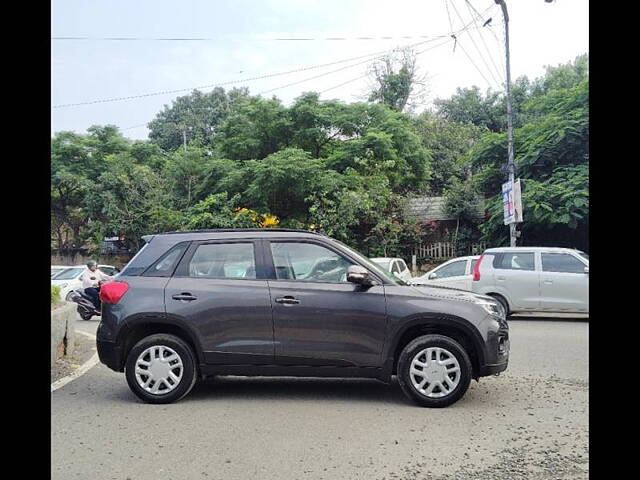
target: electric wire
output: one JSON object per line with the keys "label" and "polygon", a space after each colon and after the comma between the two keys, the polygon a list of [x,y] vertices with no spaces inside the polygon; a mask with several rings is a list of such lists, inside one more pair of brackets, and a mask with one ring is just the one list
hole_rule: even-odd
{"label": "electric wire", "polygon": [[504,72],[500,71],[495,62],[491,51],[488,47],[484,39],[482,32],[483,28],[478,26],[477,22],[475,20],[475,16],[471,9],[469,0],[465,0],[465,3],[471,17],[474,21],[474,26],[476,26],[476,30],[485,49],[488,57],[490,61],[498,75],[498,77],[503,84],[504,80]]}
{"label": "electric wire", "polygon": [[[108,103],[162,95],[180,93],[194,90],[198,90],[242,83],[285,75],[326,67],[387,53],[394,51],[396,49],[389,49],[327,63],[303,67],[287,71],[234,80],[212,84],[186,88],[159,91],[142,94],[117,97],[81,102],[53,105],[52,109],[64,108],[102,103]],[[403,48],[409,48],[425,42],[417,42],[417,43],[404,46]]]}
{"label": "electric wire", "polygon": [[[309,66],[287,71],[234,80],[207,85],[185,88],[153,92],[142,94],[117,97],[81,102],[54,105],[51,109],[56,109],[103,103],[107,103],[130,100],[155,96],[179,93],[195,90],[198,90],[242,83],[311,70],[317,69],[374,56],[388,54],[398,49],[394,48],[340,60],[323,64]],[[445,38],[453,35],[462,33],[472,26],[472,21],[459,30],[448,35],[434,36],[429,40],[407,45],[399,48],[410,48],[440,38]]]}
{"label": "electric wire", "polygon": [[[486,68],[494,83],[499,90],[501,89],[500,83],[496,78],[493,72],[489,66],[475,40],[469,31],[469,37],[476,51],[482,62]],[[456,6],[454,1],[452,0],[450,1],[454,10],[461,23],[463,24],[465,23]],[[475,18],[472,17],[473,22],[475,23]]]}

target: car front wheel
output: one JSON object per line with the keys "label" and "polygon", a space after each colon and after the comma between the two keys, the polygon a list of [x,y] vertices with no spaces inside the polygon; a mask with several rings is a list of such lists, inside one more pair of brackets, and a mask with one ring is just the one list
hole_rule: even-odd
{"label": "car front wheel", "polygon": [[454,403],[462,397],[469,387],[472,370],[470,358],[462,346],[452,338],[441,335],[425,335],[415,339],[407,344],[401,353],[398,362],[397,375],[399,383],[405,395],[418,404],[427,407],[445,407]]}
{"label": "car front wheel", "polygon": [[128,354],[125,369],[125,374],[129,387],[139,398],[148,403],[155,403],[160,404],[171,403],[179,400],[190,392],[196,382],[197,376],[196,366],[192,350],[181,338],[167,334],[155,334],[144,338],[137,343]]}

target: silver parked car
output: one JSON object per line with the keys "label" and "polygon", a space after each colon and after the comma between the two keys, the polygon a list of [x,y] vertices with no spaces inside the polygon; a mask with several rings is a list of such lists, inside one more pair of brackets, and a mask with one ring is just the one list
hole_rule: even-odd
{"label": "silver parked car", "polygon": [[545,247],[503,247],[487,249],[476,263],[473,274],[472,288],[473,292],[492,296],[503,304],[508,313],[535,312],[574,313],[589,313],[589,256],[585,253],[574,249]]}

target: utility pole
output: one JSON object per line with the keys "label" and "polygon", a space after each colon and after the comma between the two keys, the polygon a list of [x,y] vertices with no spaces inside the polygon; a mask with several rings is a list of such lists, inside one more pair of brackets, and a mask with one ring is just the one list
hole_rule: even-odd
{"label": "utility pole", "polygon": [[[506,70],[506,91],[507,113],[508,154],[507,169],[510,183],[512,188],[514,188],[515,178],[514,152],[513,129],[513,116],[511,98],[510,58],[509,43],[509,18],[505,0],[495,0],[496,4],[500,5],[504,17],[505,33]],[[516,223],[509,224],[510,234],[510,247],[516,247]]]}

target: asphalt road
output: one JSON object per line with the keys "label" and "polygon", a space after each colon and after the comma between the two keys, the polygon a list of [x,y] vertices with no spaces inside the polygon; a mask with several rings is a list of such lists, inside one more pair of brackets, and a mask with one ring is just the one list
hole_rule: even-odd
{"label": "asphalt road", "polygon": [[[388,385],[372,380],[221,377],[198,385],[180,403],[169,405],[144,405],[128,390],[123,374],[112,372],[101,364],[52,394],[52,479],[61,479],[293,479],[588,479],[588,321],[511,319],[511,364],[504,374],[475,381],[461,401],[446,409],[426,409],[413,406],[402,394],[397,384]],[[94,333],[99,319],[87,322],[78,320],[76,328]]]}

